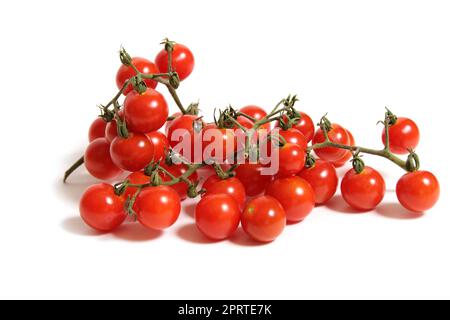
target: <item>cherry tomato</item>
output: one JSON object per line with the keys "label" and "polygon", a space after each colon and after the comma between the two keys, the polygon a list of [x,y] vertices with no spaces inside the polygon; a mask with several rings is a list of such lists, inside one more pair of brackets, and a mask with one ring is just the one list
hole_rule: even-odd
{"label": "cherry tomato", "polygon": [[203,185],[203,187],[206,191],[203,196],[206,196],[212,194],[223,194],[221,193],[227,194],[231,196],[235,199],[241,210],[244,209],[246,198],[245,188],[241,181],[235,177],[233,177],[226,179],[220,179],[217,175],[213,175],[207,179]]}
{"label": "cherry tomato", "polygon": [[341,192],[344,199],[350,206],[357,210],[366,211],[373,210],[383,199],[385,194],[386,188],[385,182],[382,176],[377,171],[370,167],[365,167],[364,171],[358,174],[354,169],[349,170],[344,177],[341,184]]}
{"label": "cherry tomato", "polygon": [[305,219],[313,209],[315,205],[315,198],[314,191],[309,183],[305,180],[297,176],[283,178],[272,181],[268,186],[265,194],[278,200],[285,210],[286,216],[288,222],[299,222]]}
{"label": "cherry tomato", "polygon": [[438,180],[432,173],[425,171],[415,171],[417,172],[408,173],[401,178],[397,183],[396,192],[398,199],[403,206],[407,209],[416,212],[423,212],[432,208],[438,201],[440,194],[440,186]]}
{"label": "cherry tomato", "polygon": [[[202,154],[196,154],[195,150],[194,145],[201,137],[201,130],[205,125],[203,121],[199,117],[195,115],[183,115],[174,120],[169,128],[167,136],[171,147],[174,148],[179,144],[183,146],[186,144],[190,149],[191,155],[186,154],[187,150],[182,150],[185,152],[179,152],[188,160],[193,163],[197,163],[202,161]],[[200,143],[200,149],[202,149],[202,145]],[[197,131],[194,131],[194,127]]]}
{"label": "cherry tomato", "polygon": [[[307,140],[307,142],[310,142],[313,138],[315,131],[315,126],[310,116],[303,112],[299,112],[300,116],[300,119],[297,124],[293,125],[292,129],[293,128],[296,129],[303,133],[303,134]],[[287,121],[287,117],[283,116],[284,121]],[[279,123],[277,123],[276,126],[279,127]]]}
{"label": "cherry tomato", "polygon": [[211,194],[202,198],[195,208],[195,218],[198,229],[209,238],[216,240],[224,240],[234,234],[240,224],[241,211],[237,203],[234,198],[227,194]]}
{"label": "cherry tomato", "polygon": [[[389,135],[390,149],[393,153],[398,154],[408,154],[410,149],[414,149],[418,146],[420,138],[420,134],[419,129],[415,122],[407,118],[401,117],[397,119],[396,123],[389,128]],[[383,128],[382,136],[382,140],[385,145],[385,131]]]}
{"label": "cherry tomato", "polygon": [[83,194],[80,201],[79,209],[81,217],[85,223],[94,229],[103,232],[109,232],[115,229],[123,223],[127,216],[124,210],[124,198],[115,194],[114,189],[111,185],[105,183],[101,183],[90,186]]}
{"label": "cherry tomato", "polygon": [[222,129],[217,128],[214,124],[207,124],[203,129],[201,134],[202,136],[202,150],[204,153],[204,160],[213,160],[217,163],[222,163],[229,159],[234,159],[234,155],[237,150],[237,138],[234,130],[230,129],[220,128]]}
{"label": "cherry tomato", "polygon": [[255,196],[259,195],[264,192],[267,186],[272,180],[272,175],[262,175],[261,170],[262,172],[263,166],[260,164],[245,163],[240,165],[235,169],[236,174],[236,178],[240,180],[244,186],[246,195],[249,196]]}
{"label": "cherry tomato", "polygon": [[[344,157],[346,150],[338,148],[330,147],[315,149],[315,153],[323,160],[329,161],[331,162],[336,161]],[[348,145],[350,141],[349,137],[346,130],[338,124],[332,124],[332,127],[328,134],[330,141],[335,143]],[[325,137],[321,128],[315,134],[313,140],[313,144],[317,144],[325,142]]]}
{"label": "cherry tomato", "polygon": [[279,149],[279,166],[278,177],[286,177],[294,175],[298,173],[303,169],[305,164],[306,158],[305,150],[298,145],[290,143],[287,143]]}
{"label": "cherry tomato", "polygon": [[144,168],[151,162],[154,156],[154,152],[152,143],[144,134],[134,133],[129,133],[129,137],[127,138],[116,137],[111,144],[110,151],[111,157],[115,165],[124,170],[133,172],[142,170]]}
{"label": "cherry tomato", "polygon": [[128,129],[134,132],[142,133],[146,133],[158,130],[163,126],[167,119],[169,110],[168,111],[168,106],[162,94],[155,90],[150,88],[148,88],[144,93],[140,94],[135,91],[131,91],[126,97],[124,104],[124,113]]}
{"label": "cherry tomato", "polygon": [[[146,184],[150,182],[150,177],[146,175],[145,174],[145,173],[141,171],[137,171],[130,174],[127,178],[130,184]],[[125,199],[133,197],[136,192],[138,189],[134,187],[127,187],[126,191],[124,192],[123,196]]]}
{"label": "cherry tomato", "polygon": [[252,238],[257,241],[264,242],[270,242],[275,240],[283,231],[286,225],[286,213],[279,201],[272,197],[268,196],[260,196],[255,198],[248,203],[242,215],[241,221],[244,231]]}
{"label": "cherry tomato", "polygon": [[[165,164],[160,165],[172,175],[177,178],[184,174],[188,169],[186,165],[182,164],[169,166]],[[185,200],[187,198],[188,186],[185,182],[180,182],[169,187],[173,188],[178,194],[181,200]],[[198,181],[198,175],[195,171],[193,174],[188,177],[189,180],[194,183]],[[170,181],[172,180],[170,176],[162,172],[160,175],[164,182]]]}
{"label": "cherry tomato", "polygon": [[105,137],[105,130],[107,123],[103,118],[98,117],[98,118],[94,120],[89,129],[88,138],[89,136],[89,142],[91,142],[96,139]]}
{"label": "cherry tomato", "polygon": [[137,218],[139,222],[147,228],[159,230],[165,229],[173,225],[178,218],[181,210],[181,206],[180,199],[176,191],[167,186],[161,185],[154,187],[150,187],[143,189],[137,198],[135,202]]}
{"label": "cherry tomato", "polygon": [[[350,151],[346,151],[344,156],[340,159],[332,163],[337,168],[343,167],[343,166],[349,162],[352,157],[352,152]],[[349,146],[355,146],[355,142],[354,137],[350,131],[346,130],[349,138]]]}
{"label": "cherry tomato", "polygon": [[[257,120],[260,120],[267,116],[267,115],[266,111],[262,108],[258,106],[252,105],[242,107],[239,111]],[[269,130],[270,128],[270,123],[268,123],[263,125],[259,128],[261,128]]]}
{"label": "cherry tomato", "polygon": [[308,142],[304,135],[297,129],[293,128],[291,128],[287,130],[281,130],[273,131],[278,134],[286,140],[286,142],[296,144],[300,146],[303,150],[307,149]]}
{"label": "cherry tomato", "polygon": [[115,178],[121,174],[122,170],[115,165],[112,160],[110,154],[110,143],[104,138],[97,138],[89,144],[85,152],[84,159],[86,168],[91,175],[99,179],[104,180],[109,180]]}
{"label": "cherry tomato", "polygon": [[302,178],[306,180],[310,184],[314,191],[316,204],[323,204],[330,200],[335,194],[337,190],[338,184],[338,178],[337,173],[335,167],[331,163],[318,159],[312,167],[308,168],[305,167],[298,175]]}
{"label": "cherry tomato", "polygon": [[[144,58],[134,57],[136,58],[132,58],[132,63],[141,73],[146,74],[155,74],[160,73],[156,65],[150,61]],[[128,80],[137,74],[132,67],[121,65],[116,75],[116,83],[118,88],[121,89],[127,80]],[[148,88],[155,89],[158,83],[156,81],[149,79],[144,80]],[[125,95],[134,90],[132,84],[129,84],[122,93]]]}
{"label": "cherry tomato", "polygon": [[154,155],[153,159],[155,162],[160,160],[164,160],[169,150],[169,143],[167,138],[163,133],[158,131],[154,131],[154,132],[147,133],[146,135],[151,142],[152,142],[154,151]]}
{"label": "cherry tomato", "polygon": [[[181,44],[175,44],[173,48],[172,55],[172,70],[177,72],[179,77],[181,81],[187,78],[192,72],[195,64],[195,60],[193,55],[191,51],[185,46]],[[168,73],[168,55],[167,51],[163,48],[158,54],[155,61],[161,73]]]}
{"label": "cherry tomato", "polygon": [[165,133],[167,137],[168,135],[168,131],[174,120],[181,116],[183,114],[180,112],[178,112],[174,114],[169,117],[173,119],[171,120],[167,120],[166,122],[165,129]]}

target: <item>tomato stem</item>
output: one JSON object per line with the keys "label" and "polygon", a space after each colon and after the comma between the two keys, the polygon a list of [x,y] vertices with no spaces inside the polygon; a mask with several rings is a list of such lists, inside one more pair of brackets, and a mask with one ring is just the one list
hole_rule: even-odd
{"label": "tomato stem", "polygon": [[64,175],[63,182],[65,183],[69,176],[79,167],[84,163],[84,156],[82,156],[66,171]]}

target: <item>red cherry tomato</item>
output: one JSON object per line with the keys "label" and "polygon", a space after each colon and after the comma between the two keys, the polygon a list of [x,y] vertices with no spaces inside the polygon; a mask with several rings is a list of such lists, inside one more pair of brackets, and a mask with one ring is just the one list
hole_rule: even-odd
{"label": "red cherry tomato", "polygon": [[154,132],[147,133],[146,135],[151,142],[152,142],[154,151],[154,155],[153,159],[155,162],[160,160],[164,160],[165,159],[169,149],[169,143],[167,138],[163,133],[158,131],[154,131]]}
{"label": "red cherry tomato", "polygon": [[432,173],[425,171],[418,171],[416,172],[408,173],[401,178],[397,183],[396,192],[398,198],[401,204],[407,209],[416,212],[423,212],[432,208],[438,201],[440,194],[440,186],[438,180]]}
{"label": "red cherry tomato", "polygon": [[176,191],[167,186],[161,185],[154,187],[150,187],[143,189],[137,198],[135,203],[137,218],[139,222],[147,228],[159,230],[165,229],[173,225],[178,219],[181,209],[180,199]]}
{"label": "red cherry tomato", "polygon": [[109,180],[115,178],[121,174],[122,170],[115,165],[112,160],[110,154],[110,143],[104,138],[97,138],[89,144],[85,152],[84,159],[86,168],[91,175],[99,179],[104,180]]}
{"label": "red cherry tomato", "polygon": [[244,208],[246,200],[245,188],[241,181],[235,177],[230,178],[226,179],[220,179],[217,175],[213,175],[207,179],[203,185],[203,187],[206,191],[203,196],[206,196],[212,194],[227,194],[231,196],[235,199],[241,210]]}
{"label": "red cherry tomato", "polygon": [[264,242],[269,242],[273,241],[281,234],[285,227],[286,223],[286,213],[279,201],[272,197],[268,196],[259,196],[248,203],[242,215],[241,221],[244,231],[252,238],[257,241]]}
{"label": "red cherry tomato", "polygon": [[[332,162],[340,159],[344,157],[346,150],[338,148],[330,147],[315,149],[315,153],[323,160]],[[347,132],[344,128],[337,124],[332,124],[332,127],[328,134],[330,141],[335,143],[348,145],[350,141]],[[315,134],[313,140],[313,144],[317,144],[325,142],[325,137],[322,129],[319,129]]]}
{"label": "red cherry tomato", "polygon": [[[307,142],[310,142],[313,138],[315,131],[315,127],[314,123],[310,117],[310,116],[303,112],[299,112],[300,116],[300,119],[297,124],[294,125],[293,128],[298,130],[303,133],[303,134],[307,140]],[[286,121],[287,121],[287,117],[285,116],[282,118]],[[277,123],[276,126],[279,127],[279,123]]]}
{"label": "red cherry tomato", "polygon": [[279,201],[285,210],[286,216],[288,222],[299,222],[305,219],[312,211],[315,205],[315,198],[314,191],[307,181],[297,176],[292,177],[277,179],[271,182],[266,189],[266,195],[271,196]]}
{"label": "red cherry tomato", "polygon": [[96,139],[105,137],[105,130],[107,123],[103,118],[98,117],[98,118],[94,120],[89,129],[88,138],[89,136],[89,142],[91,142]]}
{"label": "red cherry tomato", "polygon": [[144,134],[134,133],[130,133],[128,138],[116,137],[111,144],[110,151],[111,157],[115,165],[124,170],[133,172],[142,170],[151,162],[154,156],[154,152],[152,143]]}
{"label": "red cherry tomato", "polygon": [[372,210],[377,207],[379,203],[383,200],[385,194],[386,188],[385,182],[382,176],[377,171],[370,167],[365,167],[364,171],[358,174],[354,169],[349,170],[344,177],[341,184],[341,192],[344,199],[350,206],[357,210],[366,211]]}
{"label": "red cherry tomato", "polygon": [[[340,159],[332,163],[337,168],[338,168],[342,167],[349,162],[352,157],[352,152],[350,151],[346,151],[344,156]],[[349,138],[349,146],[355,146],[355,141],[354,137],[350,131],[346,130]]]}
{"label": "red cherry tomato", "polygon": [[277,133],[287,141],[285,142],[296,144],[300,146],[303,150],[307,149],[308,142],[304,135],[297,129],[293,128],[291,128],[287,130],[278,130],[273,132]]}
{"label": "red cherry tomato", "polygon": [[103,232],[109,232],[115,229],[122,224],[126,217],[127,216],[124,210],[124,198],[115,194],[114,189],[111,185],[105,183],[101,183],[90,186],[83,194],[80,201],[79,209],[81,217],[85,223],[94,229]]}
{"label": "red cherry tomato", "polygon": [[[201,130],[205,125],[203,121],[199,117],[195,115],[184,115],[174,120],[169,128],[167,136],[171,147],[174,148],[179,144],[183,146],[185,145],[190,148],[190,157],[187,153],[188,150],[184,149],[184,152],[180,152],[187,160],[193,163],[201,162],[202,154],[196,154],[194,147],[194,145],[201,137]],[[200,149],[202,149],[202,145],[200,143]],[[200,130],[198,131],[193,131],[195,126],[195,130]]]}
{"label": "red cherry tomato", "polygon": [[[160,165],[172,175],[177,178],[184,174],[188,169],[186,165],[182,164],[169,166],[165,164]],[[173,188],[178,194],[181,200],[185,200],[187,198],[188,186],[185,182],[180,182],[169,187]],[[192,182],[195,183],[198,181],[198,174],[195,172],[187,178]],[[159,174],[164,182],[171,181],[171,177],[163,172]]]}
{"label": "red cherry tomato", "polygon": [[130,92],[126,97],[124,104],[124,113],[128,129],[134,132],[142,133],[146,133],[158,130],[163,126],[167,119],[169,110],[168,111],[168,106],[162,94],[155,90],[148,88],[144,93],[140,94],[135,91]]}
{"label": "red cherry tomato", "polygon": [[181,116],[183,114],[180,112],[178,112],[174,114],[169,117],[173,119],[171,120],[167,120],[166,122],[165,129],[165,133],[167,137],[168,135],[168,131],[174,120]]}
{"label": "red cherry tomato", "polygon": [[233,159],[234,155],[237,150],[237,138],[233,129],[218,128],[213,124],[207,124],[203,129],[201,134],[202,136],[202,150],[204,153],[204,160],[214,160],[215,163],[222,163],[229,159]]}
{"label": "red cherry tomato", "polygon": [[[144,58],[134,57],[136,58],[132,58],[132,63],[141,73],[146,74],[155,74],[160,73],[156,65],[148,60]],[[132,67],[121,65],[116,75],[116,83],[118,88],[121,89],[127,80],[128,80],[137,74]],[[159,84],[155,81],[150,79],[145,79],[145,84],[146,82],[147,87],[154,89]],[[124,96],[125,95],[134,90],[132,84],[129,84],[123,92]]]}
{"label": "red cherry tomato", "polygon": [[[266,111],[262,108],[258,106],[252,105],[242,107],[239,111],[257,120],[260,120],[267,116],[267,115]],[[270,123],[268,123],[263,125],[259,128],[270,130]]]}
{"label": "red cherry tomato", "polygon": [[195,208],[195,218],[198,229],[209,238],[216,240],[224,240],[234,234],[238,227],[240,222],[241,212],[237,203],[234,198],[226,194],[211,194],[202,198]]}
{"label": "red cherry tomato", "polygon": [[[390,149],[393,153],[398,154],[408,154],[410,149],[414,149],[418,146],[420,138],[420,134],[419,129],[415,122],[407,118],[398,118],[396,123],[389,128],[389,135]],[[382,140],[385,145],[385,131],[383,128],[382,136]]]}
{"label": "red cherry tomato", "polygon": [[281,178],[283,177],[287,177],[295,175],[301,171],[304,167],[306,159],[305,149],[303,149],[298,145],[290,143],[287,143],[279,149],[279,170],[277,176]]}
{"label": "red cherry tomato", "polygon": [[256,164],[246,163],[245,164],[241,164],[235,169],[236,174],[236,178],[240,180],[244,186],[246,195],[249,196],[255,196],[259,195],[264,192],[267,186],[272,180],[272,175],[263,175],[261,172],[264,167],[260,164]]}
{"label": "red cherry tomato", "polygon": [[330,163],[319,159],[315,161],[315,165],[309,168],[304,168],[298,175],[302,178],[306,180],[310,184],[314,191],[316,204],[323,204],[330,200],[335,194],[337,190],[338,184],[338,178],[337,173],[335,167]]}
{"label": "red cherry tomato", "polygon": [[[129,175],[128,176],[126,180],[128,180],[130,184],[140,184],[138,185],[146,184],[150,182],[150,177],[146,175],[141,171],[136,171],[138,172],[134,172]],[[125,199],[133,197],[138,189],[135,187],[127,187],[126,191],[124,192],[123,196]]]}
{"label": "red cherry tomato", "polygon": [[[187,78],[192,72],[195,64],[195,60],[193,55],[191,51],[185,46],[181,44],[175,44],[173,48],[172,55],[172,70],[177,72],[179,77],[181,81]],[[168,55],[167,51],[163,48],[158,54],[155,61],[161,73],[168,73]]]}

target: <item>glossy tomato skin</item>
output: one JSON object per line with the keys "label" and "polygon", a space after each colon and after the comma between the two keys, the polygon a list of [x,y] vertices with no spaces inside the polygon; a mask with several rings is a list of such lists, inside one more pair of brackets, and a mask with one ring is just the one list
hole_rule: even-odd
{"label": "glossy tomato skin", "polygon": [[[132,58],[132,62],[139,71],[144,74],[155,74],[160,72],[157,67],[154,63],[144,58],[136,57]],[[116,82],[118,89],[122,88],[126,81],[136,75],[136,73],[132,67],[121,65],[116,75]],[[156,81],[149,79],[144,80],[148,88],[155,89],[158,83]],[[130,83],[122,93],[126,96],[129,92],[133,91],[133,87]]]}
{"label": "glossy tomato skin", "polygon": [[268,196],[260,196],[255,198],[248,203],[242,215],[241,221],[244,231],[253,239],[260,242],[272,242],[282,233],[286,225],[286,213],[279,201],[272,197]]}
{"label": "glossy tomato skin", "polygon": [[207,124],[203,129],[201,134],[202,140],[202,150],[204,153],[205,160],[209,160],[211,159],[216,163],[224,163],[228,159],[234,159],[234,155],[237,150],[237,137],[233,129],[218,128],[213,124]]}
{"label": "glossy tomato skin", "polygon": [[256,163],[255,164],[249,163],[239,164],[235,171],[236,173],[236,178],[239,179],[244,186],[246,195],[253,197],[259,195],[264,192],[268,184],[272,181],[273,177],[270,175],[262,175],[263,165]]}
{"label": "glossy tomato skin", "polygon": [[166,101],[162,94],[155,90],[148,87],[145,92],[141,94],[135,91],[131,91],[126,97],[124,103],[124,113],[128,129],[134,132],[142,133],[146,133],[158,130],[164,125],[167,119],[169,111]]}
{"label": "glossy tomato skin", "polygon": [[[400,117],[394,125],[390,126],[389,131],[390,150],[396,154],[408,154],[410,149],[414,149],[418,146],[420,139],[420,134],[419,129],[415,122],[410,119],[406,118]],[[385,131],[383,128],[382,137],[383,144],[385,144]]]}
{"label": "glossy tomato skin", "polygon": [[[299,112],[301,118],[300,119],[298,123],[294,125],[293,126],[292,128],[296,129],[303,133],[308,143],[309,142],[313,139],[313,138],[315,131],[315,126],[310,116],[303,112]],[[283,116],[284,121],[287,121],[287,117]],[[276,125],[278,128],[280,125],[278,122]]]}
{"label": "glossy tomato skin", "polygon": [[352,208],[362,211],[368,211],[372,210],[378,206],[384,198],[386,187],[384,179],[377,171],[370,167],[365,167],[364,171],[359,174],[353,169],[349,170],[344,177],[341,184],[341,192],[344,199]]}
{"label": "glossy tomato skin", "polygon": [[432,208],[438,201],[440,194],[440,186],[438,180],[432,173],[425,171],[417,171],[415,172],[405,174],[397,183],[396,192],[399,202],[408,210],[416,212],[424,212]]}
{"label": "glossy tomato skin", "polygon": [[154,187],[150,187],[143,189],[137,198],[135,205],[136,209],[137,218],[140,223],[146,227],[151,229],[162,230],[167,228],[173,225],[180,215],[181,207],[180,199],[176,191],[167,186],[161,185]]}
{"label": "glossy tomato skin", "polygon": [[124,170],[133,172],[142,170],[152,161],[154,154],[153,145],[146,135],[137,133],[129,133],[128,138],[116,137],[111,144],[110,149],[111,157],[115,165]]}
{"label": "glossy tomato skin", "polygon": [[314,208],[315,204],[315,198],[314,191],[309,183],[305,180],[297,176],[295,176],[286,178],[276,179],[269,184],[265,194],[278,200],[285,210],[287,221],[293,223],[299,222],[305,219],[311,212]]}
{"label": "glossy tomato skin", "polygon": [[215,240],[223,240],[228,238],[233,235],[239,226],[241,215],[241,210],[234,198],[227,194],[211,194],[202,198],[195,208],[195,218],[198,229],[209,238]]}
{"label": "glossy tomato skin", "polygon": [[93,176],[99,179],[104,180],[109,180],[118,177],[122,172],[122,170],[114,164],[111,158],[110,153],[110,143],[104,138],[97,138],[89,144],[85,152],[84,157],[85,166],[88,172]]}
{"label": "glossy tomato skin", "polygon": [[89,129],[88,135],[89,141],[90,142],[91,142],[96,139],[105,137],[105,130],[107,123],[103,118],[97,117],[92,123]]}
{"label": "glossy tomato skin", "polygon": [[[329,147],[324,148],[315,149],[315,154],[323,160],[332,162],[339,160],[345,156],[346,150],[344,149]],[[332,127],[328,134],[330,141],[335,143],[348,145],[350,141],[349,137],[346,130],[338,124],[332,124]],[[313,144],[319,144],[325,142],[325,137],[322,129],[319,129],[315,134],[313,140]]]}
{"label": "glossy tomato skin", "polygon": [[202,196],[207,196],[211,194],[227,194],[234,198],[241,210],[243,210],[245,206],[246,198],[245,188],[241,181],[235,177],[233,177],[226,179],[220,179],[217,175],[213,175],[207,179],[203,185],[203,187],[206,191]]}
{"label": "glossy tomato skin", "polygon": [[[186,165],[183,164],[173,165],[170,166],[163,163],[160,165],[172,175],[177,178],[184,174],[188,169]],[[179,183],[169,186],[177,192],[179,196],[181,201],[185,200],[187,198],[188,186],[185,182],[179,182]],[[198,180],[198,174],[195,172],[188,177],[191,182],[196,183]],[[171,181],[171,177],[161,171],[160,175],[163,181],[166,182]]]}
{"label": "glossy tomato skin", "polygon": [[328,162],[323,160],[317,159],[313,167],[307,168],[306,167],[297,175],[307,181],[310,184],[314,191],[316,204],[320,205],[325,203],[329,201],[335,194],[337,190],[339,179],[335,168],[332,164]]}
{"label": "glossy tomato skin", "polygon": [[[172,55],[172,70],[177,72],[179,77],[181,81],[185,80],[192,72],[194,68],[195,62],[194,56],[190,49],[184,45],[178,43],[174,45]],[[168,52],[164,49],[158,53],[155,62],[159,69],[161,73],[168,73]]]}
{"label": "glossy tomato skin", "polygon": [[[337,168],[343,167],[343,166],[349,162],[352,157],[352,152],[350,151],[346,151],[344,156],[340,159],[332,163]],[[354,137],[350,131],[348,130],[346,130],[349,138],[349,146],[355,146],[355,141]]]}
{"label": "glossy tomato skin", "polygon": [[200,120],[198,116],[194,115],[183,115],[175,119],[174,119],[169,127],[167,134],[170,146],[174,148],[180,141],[175,138],[174,134],[176,130],[185,130],[185,134],[182,134],[183,139],[182,137],[181,141],[183,140],[185,135],[189,136],[193,142],[194,132],[194,124],[196,121],[200,121],[202,129],[205,124]]}
{"label": "glossy tomato skin", "polygon": [[305,150],[298,145],[290,143],[287,143],[279,149],[279,169],[277,177],[287,177],[295,175],[299,173],[304,167],[306,159],[306,155]]}
{"label": "glossy tomato skin", "polygon": [[163,133],[158,131],[153,131],[155,132],[146,133],[146,135],[153,145],[154,154],[153,159],[156,162],[165,159],[170,148],[169,143],[167,138]]}
{"label": "glossy tomato skin", "polygon": [[[150,181],[150,177],[146,175],[145,174],[145,173],[141,171],[136,171],[138,172],[133,172],[129,174],[126,180],[128,180],[130,184],[140,184],[140,185],[149,183]],[[125,199],[133,197],[138,189],[139,188],[133,187],[127,187],[126,191],[124,192],[123,196]]]}
{"label": "glossy tomato skin", "polygon": [[115,194],[114,189],[111,185],[105,183],[101,183],[90,186],[83,194],[80,201],[79,209],[81,217],[85,223],[95,230],[102,232],[108,232],[112,231],[122,224],[127,216],[124,210],[124,198]]}
{"label": "glossy tomato skin", "polygon": [[[262,119],[267,116],[267,112],[262,108],[258,106],[253,105],[249,105],[240,109],[239,111],[257,120],[257,121]],[[263,125],[259,128],[270,130],[270,123],[268,123]]]}
{"label": "glossy tomato skin", "polygon": [[165,133],[167,137],[168,135],[169,129],[172,124],[174,120],[181,116],[182,116],[182,114],[181,112],[177,112],[177,113],[171,115],[172,120],[167,120],[165,126]]}
{"label": "glossy tomato skin", "polygon": [[[200,140],[202,135],[201,133],[205,123],[195,115],[183,115],[172,121],[172,123],[169,128],[167,136],[171,147],[176,151],[179,151],[186,159],[192,163],[202,163],[202,144]],[[181,151],[177,145],[184,146]],[[195,148],[197,142],[199,146],[197,151]]]}

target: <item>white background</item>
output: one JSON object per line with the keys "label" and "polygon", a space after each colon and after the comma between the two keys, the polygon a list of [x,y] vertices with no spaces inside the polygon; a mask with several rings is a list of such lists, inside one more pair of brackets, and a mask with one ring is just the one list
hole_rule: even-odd
{"label": "white background", "polygon": [[[450,102],[450,5],[447,1],[329,1],[49,1],[2,1],[0,8],[1,167],[0,278],[0,298],[391,298],[450,298],[450,221],[448,191],[448,143],[446,139]],[[132,54],[153,58],[160,49],[159,41],[166,36],[188,45],[195,54],[197,63],[193,75],[181,86],[180,95],[186,104],[199,98],[204,112],[229,105],[259,104],[267,109],[289,93],[298,93],[301,99],[299,106],[317,120],[323,113],[352,130],[359,144],[380,147],[380,129],[375,123],[381,119],[386,105],[398,114],[414,118],[422,130],[420,152],[424,168],[432,171],[441,179],[442,199],[435,208],[422,217],[408,214],[397,204],[393,190],[402,172],[389,162],[368,157],[366,161],[384,174],[389,189],[385,201],[374,213],[351,214],[339,196],[326,207],[319,208],[303,223],[289,227],[275,243],[256,247],[240,230],[232,240],[213,244],[205,242],[192,225],[192,205],[188,206],[177,224],[162,234],[146,231],[138,225],[125,225],[113,234],[99,236],[85,227],[78,217],[78,200],[83,190],[95,181],[80,169],[67,186],[60,183],[64,169],[80,156],[87,143],[87,128],[97,114],[96,104],[107,102],[115,92],[115,72],[119,66],[118,49],[123,44]]]}

